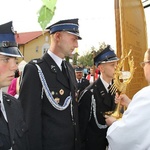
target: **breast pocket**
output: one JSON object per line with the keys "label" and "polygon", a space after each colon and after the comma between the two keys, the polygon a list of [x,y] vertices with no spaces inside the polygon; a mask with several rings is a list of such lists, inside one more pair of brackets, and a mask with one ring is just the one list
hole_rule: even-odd
{"label": "breast pocket", "polygon": [[12,148],[13,146],[13,149],[24,150],[29,150],[29,147],[28,134],[27,132],[28,130],[27,126],[23,120],[19,122],[18,122],[16,127],[15,129],[15,133],[13,141],[12,145],[13,144]]}
{"label": "breast pocket", "polygon": [[23,120],[22,122],[20,122],[16,128],[16,131],[19,137],[21,137],[26,133],[28,129],[27,126]]}

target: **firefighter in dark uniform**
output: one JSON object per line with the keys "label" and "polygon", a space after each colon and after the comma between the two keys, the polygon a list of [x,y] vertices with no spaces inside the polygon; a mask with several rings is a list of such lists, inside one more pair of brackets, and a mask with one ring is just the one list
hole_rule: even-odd
{"label": "firefighter in dark uniform", "polygon": [[111,111],[115,109],[114,94],[112,96],[108,89],[109,85],[112,84],[113,75],[117,64],[118,59],[114,52],[110,47],[111,46],[108,46],[94,58],[94,62],[96,66],[97,66],[101,73],[99,78],[93,83],[86,88],[81,94],[80,98],[79,99],[79,123],[81,135],[82,149],[83,150],[106,150],[108,143],[106,139],[106,132],[108,127],[107,127],[104,116],[104,112]]}
{"label": "firefighter in dark uniform", "polygon": [[78,47],[78,40],[82,38],[79,35],[79,30],[78,19],[70,19],[68,20],[62,20],[48,27],[50,30],[50,34],[51,42],[49,50],[47,52],[42,58],[33,60],[26,65],[24,69],[22,81],[20,88],[20,93],[19,98],[22,104],[25,114],[25,119],[27,122],[29,129],[29,142],[31,146],[31,150],[79,150],[79,139],[78,116],[78,109],[76,100],[75,96],[76,86],[76,82],[74,70],[70,63],[64,61],[65,56],[69,56],[72,55],[73,50]]}
{"label": "firefighter in dark uniform", "polygon": [[78,67],[75,68],[75,72],[77,84],[77,91],[78,97],[82,91],[90,84],[89,80],[85,79],[83,76],[83,68],[82,68],[78,66]]}
{"label": "firefighter in dark uniform", "polygon": [[12,22],[9,22],[4,24],[0,25],[0,150],[29,150],[28,140],[27,135],[27,127],[24,120],[23,119],[23,110],[19,101],[13,97],[7,94],[2,91],[2,88],[5,87],[9,86],[11,82],[15,75],[15,71],[17,70],[17,62],[16,58],[19,57],[23,57],[17,46],[17,44],[15,40],[15,35],[13,31]]}

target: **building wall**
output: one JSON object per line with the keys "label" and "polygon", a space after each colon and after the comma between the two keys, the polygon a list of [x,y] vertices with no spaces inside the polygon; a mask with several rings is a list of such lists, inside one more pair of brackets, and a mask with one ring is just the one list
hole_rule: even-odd
{"label": "building wall", "polygon": [[[37,58],[41,58],[39,57],[43,56],[44,52],[47,52],[45,51],[49,48],[50,44],[50,36],[49,32],[46,33],[33,40],[29,42],[24,45],[20,45],[19,48],[22,53],[24,56],[23,60],[24,59],[27,63],[28,62],[32,59]],[[19,59],[19,63],[21,60],[23,59]]]}

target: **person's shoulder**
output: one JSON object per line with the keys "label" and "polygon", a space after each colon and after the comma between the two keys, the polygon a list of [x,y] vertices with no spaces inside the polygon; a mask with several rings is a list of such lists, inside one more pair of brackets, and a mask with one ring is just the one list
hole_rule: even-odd
{"label": "person's shoulder", "polygon": [[141,89],[136,93],[135,94],[132,99],[134,102],[136,98],[136,102],[138,99],[140,101],[144,99],[144,103],[148,97],[148,102],[149,100],[149,95],[150,89],[150,85],[145,87],[144,87]]}
{"label": "person's shoulder", "polygon": [[150,85],[149,85],[145,87],[144,86],[142,90],[149,90],[150,89]]}
{"label": "person's shoulder", "polygon": [[82,78],[82,83],[86,84],[87,85],[91,84],[90,83],[88,79],[84,78]]}
{"label": "person's shoulder", "polygon": [[[32,71],[36,70],[35,71],[37,70],[37,65],[40,66],[41,66],[41,65],[43,61],[41,58],[37,58],[30,60],[26,66],[25,67],[24,72],[27,72],[25,71],[29,72],[27,70],[30,70],[29,73],[32,69]],[[34,68],[34,69],[33,70],[33,68]]]}
{"label": "person's shoulder", "polygon": [[148,86],[147,86],[138,91],[137,93],[148,93],[146,92],[150,93],[150,85]]}
{"label": "person's shoulder", "polygon": [[89,82],[89,80],[85,78],[83,78],[81,79],[85,82]]}
{"label": "person's shoulder", "polygon": [[[20,119],[18,118],[22,119],[21,118],[23,119],[23,109],[21,103],[21,101],[20,100],[15,98],[15,97],[8,94],[4,92],[3,93],[2,97],[3,95],[3,102],[5,107],[8,106],[9,106],[9,107],[11,111],[12,112],[13,112],[15,118],[18,119],[16,118]],[[5,111],[8,112],[8,109]],[[14,121],[16,121],[15,119]]]}
{"label": "person's shoulder", "polygon": [[85,101],[82,99],[86,99],[86,101],[91,99],[92,94],[93,96],[94,88],[93,89],[94,84],[92,83],[86,87],[80,94],[78,102],[81,103],[81,101]]}
{"label": "person's shoulder", "polygon": [[88,93],[91,95],[95,94],[97,91],[98,85],[97,80],[93,82],[88,85],[85,89],[87,92]]}
{"label": "person's shoulder", "polygon": [[8,104],[9,102],[12,103],[10,102],[19,103],[21,102],[13,96],[8,94],[4,92],[3,93],[3,97],[7,102],[8,100]]}
{"label": "person's shoulder", "polygon": [[83,91],[84,95],[86,93],[92,94],[94,90],[94,83],[92,83],[88,85]]}
{"label": "person's shoulder", "polygon": [[44,61],[40,58],[36,58],[31,60],[25,65],[23,72],[23,76],[26,74],[32,74],[37,72],[37,65],[41,66],[39,65]]}
{"label": "person's shoulder", "polygon": [[35,58],[37,59],[33,59],[28,63],[31,64],[39,64],[43,62],[44,61],[40,58]]}

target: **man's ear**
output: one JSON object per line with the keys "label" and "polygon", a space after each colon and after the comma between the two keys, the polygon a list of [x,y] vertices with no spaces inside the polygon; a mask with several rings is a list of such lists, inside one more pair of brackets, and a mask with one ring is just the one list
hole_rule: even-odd
{"label": "man's ear", "polygon": [[59,40],[61,37],[61,32],[56,32],[55,34],[54,32],[54,36],[55,40]]}
{"label": "man's ear", "polygon": [[100,72],[102,72],[103,68],[103,65],[98,65],[97,67]]}

